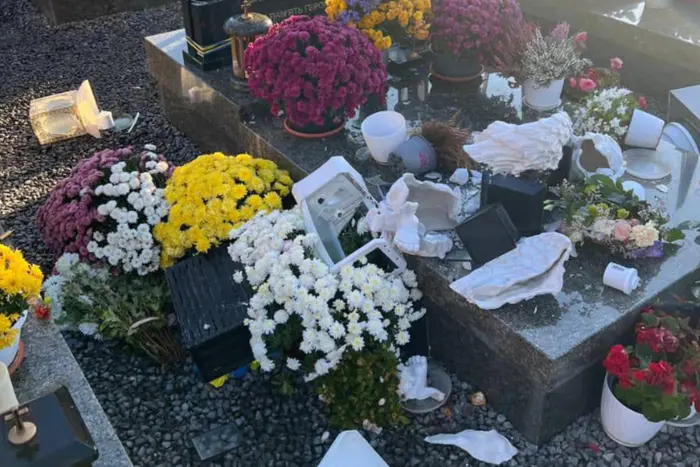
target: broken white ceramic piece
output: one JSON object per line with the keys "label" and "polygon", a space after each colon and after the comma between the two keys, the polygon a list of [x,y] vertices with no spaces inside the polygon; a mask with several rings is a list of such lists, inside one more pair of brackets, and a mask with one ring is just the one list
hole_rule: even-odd
{"label": "broken white ceramic piece", "polygon": [[492,464],[497,465],[507,462],[518,453],[517,449],[504,437],[494,430],[486,431],[467,430],[454,434],[439,434],[425,438],[426,442],[434,444],[449,445],[456,446],[468,452],[471,456],[480,461]]}
{"label": "broken white ceramic piece", "polygon": [[406,364],[401,364],[398,366],[400,382],[399,385],[399,394],[403,399],[410,400],[424,400],[430,398],[440,401],[444,400],[445,394],[438,390],[427,386],[428,363],[426,356],[413,356],[408,360]]}
{"label": "broken white ceramic piece", "polygon": [[419,250],[412,254],[425,257],[436,257],[442,259],[451,251],[454,245],[452,240],[448,235],[435,232],[429,232],[422,236]]}
{"label": "broken white ceramic piece", "polygon": [[571,240],[566,236],[556,232],[548,232],[523,239],[516,248],[493,260],[466,276],[452,283],[450,287],[469,301],[482,309],[489,310],[496,309],[508,303],[513,304],[544,294],[554,294],[560,292],[563,286],[564,264],[571,254],[572,246]]}
{"label": "broken white ceramic piece", "polygon": [[584,179],[593,175],[598,174],[604,175],[616,180],[624,174],[625,170],[624,159],[622,150],[616,140],[608,135],[588,132],[582,137],[574,137],[574,150],[572,167],[575,178]]}
{"label": "broken white ceramic piece", "polygon": [[446,230],[453,229],[457,224],[457,215],[459,210],[461,198],[448,185],[424,181],[417,180],[413,174],[408,173],[403,176],[395,185],[403,183],[408,189],[408,195],[405,201],[412,202],[416,202],[419,206],[416,215],[427,231]]}
{"label": "broken white ceramic piece", "polygon": [[464,168],[457,168],[454,172],[449,179],[450,182],[460,185],[460,186],[465,184],[469,181],[470,175],[469,170]]}
{"label": "broken white ceramic piece", "polygon": [[474,143],[465,145],[464,149],[474,161],[488,165],[494,173],[502,173],[516,175],[528,170],[554,170],[558,168],[559,162],[563,154],[563,146],[570,142],[573,135],[573,124],[567,112],[558,112],[550,117],[534,122],[518,125],[497,121],[489,125],[486,130],[474,137]]}
{"label": "broken white ceramic piece", "polygon": [[374,450],[358,431],[352,430],[350,431],[345,431],[339,434],[318,466],[319,467],[355,467],[359,466],[368,467],[390,467]]}
{"label": "broken white ceramic piece", "polygon": [[430,172],[426,174],[423,177],[429,180],[438,181],[440,181],[442,177],[442,176],[440,173],[436,172]]}
{"label": "broken white ceramic piece", "polygon": [[399,212],[397,227],[394,236],[394,244],[402,251],[406,253],[413,254],[417,253],[421,247],[421,226],[416,214],[418,207],[418,203],[405,202]]}

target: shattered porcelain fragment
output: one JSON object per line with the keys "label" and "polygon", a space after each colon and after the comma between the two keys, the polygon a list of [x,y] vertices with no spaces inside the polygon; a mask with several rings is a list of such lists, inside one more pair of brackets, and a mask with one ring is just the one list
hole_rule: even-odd
{"label": "shattered porcelain fragment", "polygon": [[426,257],[436,257],[442,259],[451,251],[454,245],[452,240],[448,235],[435,232],[427,232],[421,239],[419,250],[413,254]]}
{"label": "shattered porcelain fragment", "polygon": [[425,174],[425,176],[424,177],[429,180],[436,181],[440,181],[442,177],[442,176],[440,173],[436,172],[432,172]]}
{"label": "shattered porcelain fragment", "polygon": [[623,153],[617,141],[608,135],[593,133],[587,133],[582,137],[574,137],[574,144],[575,148],[572,163],[573,175],[579,178],[586,178],[596,174],[600,174],[610,177],[615,180],[623,175],[625,171]]}
{"label": "shattered porcelain fragment", "polygon": [[451,284],[451,288],[481,309],[490,310],[497,309],[507,303],[514,304],[524,300],[528,300],[538,295],[559,293],[563,287],[564,264],[571,254],[572,244],[569,238],[557,232],[547,232],[535,236],[523,239],[516,248],[487,263],[475,271]]}
{"label": "shattered porcelain fragment", "polygon": [[157,147],[153,144],[149,144],[151,143],[144,145],[144,148],[145,150],[153,152],[157,150]]}
{"label": "shattered porcelain fragment", "polygon": [[477,460],[491,464],[498,465],[507,462],[517,454],[518,450],[504,437],[494,430],[487,431],[467,430],[454,434],[440,434],[427,437],[425,441],[432,444],[452,445],[460,448],[464,450]]}
{"label": "shattered porcelain fragment", "polygon": [[472,266],[471,262],[465,261],[466,262],[462,262],[462,266],[465,270],[470,271],[472,270]]}
{"label": "shattered porcelain fragment", "polygon": [[402,251],[411,254],[415,254],[421,249],[421,226],[416,213],[418,207],[417,203],[406,202],[399,213],[397,227],[394,236],[394,244]]}
{"label": "shattered porcelain fragment", "polygon": [[449,179],[450,182],[460,185],[460,186],[465,184],[469,181],[470,175],[469,170],[464,168],[457,168],[454,172]]}
{"label": "shattered porcelain fragment", "polygon": [[527,170],[556,170],[563,153],[562,147],[570,141],[573,135],[573,124],[567,112],[560,112],[535,122],[518,125],[497,121],[489,125],[486,130],[474,137],[474,143],[465,145],[464,149],[475,161],[488,165],[494,173],[500,173],[518,175]]}
{"label": "shattered porcelain fragment", "polygon": [[485,396],[482,392],[476,392],[470,396],[470,401],[472,405],[477,406],[485,406],[487,402]]}
{"label": "shattered porcelain fragment", "polygon": [[427,386],[428,363],[426,356],[414,356],[409,359],[407,363],[398,365],[400,382],[398,391],[400,396],[406,400],[424,400],[430,398],[440,401],[444,400],[445,394],[438,390]]}
{"label": "shattered porcelain fragment", "polygon": [[405,174],[395,185],[401,182],[408,188],[408,195],[406,201],[411,202],[416,202],[419,206],[416,215],[427,231],[442,230],[446,230],[453,229],[457,224],[457,215],[460,207],[461,197],[457,194],[447,185],[435,183],[427,181],[424,182],[417,180],[413,174]]}
{"label": "shattered porcelain fragment", "polygon": [[481,183],[482,179],[482,174],[480,171],[472,170],[470,172],[473,183],[477,185]]}
{"label": "shattered porcelain fragment", "polygon": [[669,189],[667,185],[661,184],[659,184],[655,186],[657,190],[663,193],[668,193]]}

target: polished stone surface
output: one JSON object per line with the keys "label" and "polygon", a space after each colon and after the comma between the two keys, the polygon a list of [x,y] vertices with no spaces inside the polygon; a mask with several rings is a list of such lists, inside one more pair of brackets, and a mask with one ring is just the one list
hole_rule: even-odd
{"label": "polished stone surface", "polygon": [[605,65],[609,57],[620,56],[627,64],[622,73],[624,81],[634,89],[665,99],[668,90],[700,83],[700,9],[691,2],[674,1],[668,8],[658,9],[650,8],[645,1],[621,0],[520,0],[522,9],[530,17],[547,26],[555,22],[568,21],[575,30],[586,30],[589,34],[589,54],[599,65]]}
{"label": "polished stone surface", "polygon": [[156,7],[172,3],[177,0],[31,0],[34,4],[47,18],[52,24],[61,24],[69,22],[86,20],[126,11],[142,10]]}
{"label": "polished stone surface", "polygon": [[[640,307],[700,266],[700,245],[696,244],[697,232],[689,231],[687,240],[677,247],[670,248],[665,260],[652,260],[636,264],[619,261],[639,268],[642,285],[630,297],[602,285],[602,275],[610,257],[600,249],[586,247],[578,257],[567,262],[564,289],[555,297],[547,296],[488,312],[472,306],[448,287],[452,281],[466,274],[460,263],[450,263],[433,259],[411,258],[430,305],[430,331],[433,354],[486,391],[496,408],[505,412],[529,439],[540,442],[561,429],[578,415],[594,406],[599,395],[599,362],[607,349],[630,329]],[[291,169],[297,178],[317,168],[331,156],[344,155],[373,185],[391,181],[373,161],[359,162],[353,157],[361,145],[359,123],[363,114],[348,122],[345,134],[319,141],[304,141],[283,133],[280,120],[269,118],[265,106],[255,102],[250,96],[233,90],[230,81],[230,68],[204,74],[183,66],[181,52],[184,46],[184,32],[176,31],[146,38],[146,45],[150,70],[158,82],[163,106],[168,118],[207,150],[247,151],[258,156],[270,158]],[[539,116],[522,107],[520,91],[511,89],[507,82],[497,75],[487,75],[482,82],[456,88],[431,81],[427,68],[392,72],[391,87],[388,93],[388,107],[403,113],[412,127],[427,119],[457,120],[475,130],[480,130],[496,118],[513,121],[530,120]],[[668,155],[674,174],[663,182],[671,188],[665,195],[649,183],[649,197],[665,200],[676,222],[700,217],[693,209],[699,203],[697,158],[672,151]],[[680,178],[681,167],[693,177]]]}
{"label": "polished stone surface", "polygon": [[18,371],[11,377],[20,403],[24,403],[53,392],[62,386],[68,389],[99,452],[99,458],[93,463],[93,467],[131,467],[132,465],[125,450],[74,357],[62,336],[53,323],[38,320],[31,314],[22,330],[22,339],[26,347],[26,356]]}

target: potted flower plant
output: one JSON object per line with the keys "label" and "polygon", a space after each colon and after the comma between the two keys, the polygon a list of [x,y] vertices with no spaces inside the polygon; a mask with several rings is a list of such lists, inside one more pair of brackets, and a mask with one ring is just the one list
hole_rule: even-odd
{"label": "potted flower plant", "polygon": [[13,249],[0,243],[0,361],[10,368],[19,351],[21,329],[27,317],[30,304],[36,302],[40,296],[43,275],[39,267],[29,263],[25,260],[21,251]]}
{"label": "potted flower plant", "polygon": [[437,0],[433,6],[434,20],[431,27],[431,49],[433,57],[432,69],[434,73],[449,80],[471,78],[480,73],[487,54],[495,40],[503,33],[502,12],[504,5],[511,3],[503,0]]}
{"label": "potted flower plant", "polygon": [[558,199],[547,201],[545,209],[550,210],[560,209],[565,215],[560,230],[575,243],[581,244],[586,240],[605,246],[613,253],[628,258],[647,258],[662,257],[664,253],[664,244],[683,239],[685,234],[679,229],[665,227],[669,219],[662,207],[651,206],[648,202],[642,201],[632,192],[624,189],[620,180],[615,181],[603,175],[593,175],[584,182],[573,184],[566,181],[552,190]]}
{"label": "potted flower plant", "polygon": [[383,51],[388,49],[394,43],[400,42],[406,39],[427,40],[429,33],[429,28],[432,16],[430,0],[382,0],[378,1],[356,0],[326,0],[326,13],[329,19],[340,22],[345,25],[355,26],[366,35],[379,50]]}
{"label": "potted flower plant", "polygon": [[573,99],[578,100],[585,98],[591,93],[598,89],[604,89],[619,86],[621,81],[620,72],[624,63],[619,57],[614,57],[610,59],[609,68],[601,67],[592,67],[576,76],[573,76],[568,79],[568,85],[565,89],[568,96]]}
{"label": "potted flower plant", "polygon": [[590,61],[580,56],[585,47],[585,33],[580,33],[573,37],[569,36],[570,26],[566,23],[559,23],[548,36],[544,36],[540,28],[535,28],[530,41],[526,44],[521,56],[520,75],[520,80],[523,84],[523,100],[525,104],[535,110],[542,111],[552,110],[561,104],[561,97],[565,78],[573,74],[577,74],[591,65]]}
{"label": "potted flower plant", "polygon": [[691,412],[691,405],[697,409],[700,403],[698,380],[700,365],[700,349],[698,345],[698,332],[688,325],[688,319],[681,319],[647,307],[642,310],[640,322],[636,325],[634,345],[626,348],[621,345],[613,346],[602,363],[607,371],[604,383],[601,404],[601,419],[603,427],[608,436],[619,444],[632,447],[644,444],[656,435],[666,421],[686,418]]}
{"label": "potted flower plant", "polygon": [[387,76],[380,52],[365,35],[356,29],[346,26],[322,16],[311,18],[304,16],[294,16],[272,27],[267,35],[259,38],[246,49],[245,60],[251,94],[270,103],[272,114],[279,115],[283,110],[287,117],[284,124],[285,130],[296,136],[307,138],[319,138],[342,132],[346,118],[354,116],[357,110],[372,95],[378,95],[383,104]]}

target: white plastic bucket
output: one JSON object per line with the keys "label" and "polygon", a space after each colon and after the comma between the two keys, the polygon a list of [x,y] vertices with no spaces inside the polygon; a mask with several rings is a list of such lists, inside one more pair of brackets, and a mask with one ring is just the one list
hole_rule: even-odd
{"label": "white plastic bucket", "polygon": [[601,402],[601,419],[603,428],[607,435],[614,441],[621,445],[628,447],[635,447],[643,445],[652,439],[661,429],[664,425],[666,421],[656,422],[652,422],[646,419],[643,415],[628,408],[615,397],[611,389],[612,375],[606,374],[604,381]]}
{"label": "white plastic bucket", "polygon": [[388,164],[390,154],[394,150],[402,143],[408,139],[408,135],[405,118],[400,113],[393,111],[381,111],[371,115],[364,120],[361,125],[361,130],[368,148],[374,159],[380,164]]}
{"label": "white plastic bucket", "polygon": [[656,149],[661,138],[665,124],[664,120],[639,109],[635,109],[629,125],[625,140],[625,144],[629,146],[651,149]]}
{"label": "white plastic bucket", "polygon": [[540,87],[531,79],[527,79],[523,85],[523,103],[534,110],[543,111],[553,110],[561,105],[561,96],[564,84],[564,79],[554,80],[548,86]]}

